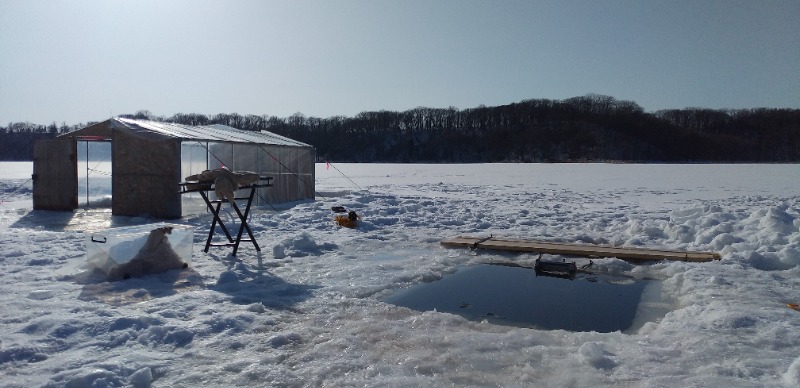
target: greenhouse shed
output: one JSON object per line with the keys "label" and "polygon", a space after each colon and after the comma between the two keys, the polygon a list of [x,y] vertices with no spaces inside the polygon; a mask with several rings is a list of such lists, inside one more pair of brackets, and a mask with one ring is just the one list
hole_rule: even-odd
{"label": "greenhouse shed", "polygon": [[[180,194],[179,184],[185,177],[207,170],[225,167],[233,171],[250,171],[273,177],[273,187],[259,188],[253,205],[275,204],[315,198],[314,177],[315,150],[312,146],[267,131],[257,132],[245,131],[222,125],[192,126],[170,123],[119,118],[111,119],[61,135],[51,140],[37,142],[34,148],[33,193],[34,209],[45,210],[72,211],[78,208],[79,165],[85,160],[87,203],[89,195],[89,177],[96,165],[109,165],[105,176],[110,177],[111,207],[113,215],[140,216],[170,219],[205,210],[205,205],[200,199]],[[89,155],[90,144],[102,143],[109,151],[100,155]]]}

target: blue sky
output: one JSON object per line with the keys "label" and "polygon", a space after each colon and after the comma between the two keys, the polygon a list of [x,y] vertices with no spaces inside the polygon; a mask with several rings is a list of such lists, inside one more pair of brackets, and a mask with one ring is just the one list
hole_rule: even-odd
{"label": "blue sky", "polygon": [[800,0],[718,1],[572,1],[376,0],[222,1],[200,0],[74,1],[0,0],[0,123],[27,121],[40,124],[96,121],[144,109],[162,117],[178,113],[230,113],[287,116],[300,112],[307,116],[326,117],[381,109],[401,111],[420,106],[465,108],[506,104],[532,98],[562,99],[594,92],[636,102],[647,111],[686,107],[729,108],[778,107],[800,108]]}

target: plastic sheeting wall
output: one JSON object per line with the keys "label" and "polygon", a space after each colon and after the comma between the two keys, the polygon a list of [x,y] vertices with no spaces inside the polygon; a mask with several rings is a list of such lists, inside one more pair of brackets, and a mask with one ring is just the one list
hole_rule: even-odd
{"label": "plastic sheeting wall", "polygon": [[[181,145],[181,180],[185,180],[187,176],[198,174],[208,169],[208,154],[205,142],[201,142],[183,142]],[[181,211],[183,215],[201,213],[207,210],[206,205],[199,193],[182,194],[182,209]]]}
{"label": "plastic sheeting wall", "polygon": [[223,165],[232,171],[251,171],[263,176],[271,176],[273,187],[259,188],[253,205],[261,206],[309,199],[313,199],[315,194],[315,180],[314,171],[315,153],[313,148],[276,145],[242,143],[200,142],[195,141],[182,143],[182,177],[199,173],[205,170],[221,168]]}

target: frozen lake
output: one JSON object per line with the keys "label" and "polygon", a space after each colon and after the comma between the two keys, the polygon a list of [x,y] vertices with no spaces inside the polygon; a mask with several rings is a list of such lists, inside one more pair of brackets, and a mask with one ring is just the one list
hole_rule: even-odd
{"label": "frozen lake", "polygon": [[[317,199],[284,209],[256,208],[250,224],[262,251],[244,243],[235,258],[226,247],[202,251],[211,218],[204,214],[175,221],[194,228],[194,249],[189,270],[112,282],[92,274],[86,267],[85,249],[99,213],[31,212],[30,163],[0,163],[0,277],[0,311],[0,371],[3,386],[343,386],[720,386],[800,387],[800,312],[790,308],[800,300],[800,166],[781,165],[480,164],[476,165],[317,164]],[[475,310],[478,319],[442,310],[408,308],[385,302],[395,292],[426,286],[487,264],[532,267],[538,255],[442,248],[439,241],[459,235],[489,236],[609,245],[719,252],[723,260],[709,263],[660,262],[640,266],[614,258],[594,259],[593,269],[604,276],[656,281],[657,288],[646,286],[636,304],[633,329],[611,331],[496,324],[497,298],[464,300],[457,310]],[[356,211],[362,217],[356,229],[341,228],[333,222],[333,205]],[[159,220],[117,217],[105,226],[153,223]],[[582,318],[607,318],[608,309],[587,310]],[[511,282],[515,274],[497,273],[498,282]],[[552,314],[554,307],[537,307]]]}
{"label": "frozen lake", "polygon": [[[399,185],[413,191],[414,185],[447,184],[478,185],[508,187],[532,187],[542,189],[567,188],[573,191],[583,192],[617,190],[624,191],[628,196],[632,192],[640,198],[658,196],[656,202],[667,203],[674,200],[680,201],[682,196],[692,199],[706,199],[725,198],[736,194],[759,195],[794,195],[800,192],[800,164],[702,164],[680,165],[658,164],[421,164],[335,164],[333,168],[326,168],[326,164],[320,162],[316,167],[316,190],[324,195],[326,191],[348,190],[353,191],[372,186],[389,185]],[[0,162],[0,180],[14,180],[21,184],[31,178],[33,167],[31,162]],[[100,167],[92,166],[93,170],[111,169],[105,161]],[[79,180],[84,180],[87,174],[82,167],[79,172]],[[103,183],[95,186],[110,189],[110,185]],[[92,178],[101,179],[100,174],[90,174]]]}

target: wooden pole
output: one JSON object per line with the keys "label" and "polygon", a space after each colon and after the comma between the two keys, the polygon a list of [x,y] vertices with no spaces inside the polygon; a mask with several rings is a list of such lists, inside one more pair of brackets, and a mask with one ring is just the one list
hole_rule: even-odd
{"label": "wooden pole", "polygon": [[614,257],[625,260],[663,260],[697,262],[707,262],[721,259],[720,254],[713,252],[693,252],[644,248],[616,247],[596,245],[567,243],[557,243],[528,240],[513,240],[507,239],[468,237],[455,237],[441,241],[441,244],[446,247],[465,247],[473,249],[480,248],[484,249],[503,250],[523,252],[534,252],[586,257]]}

